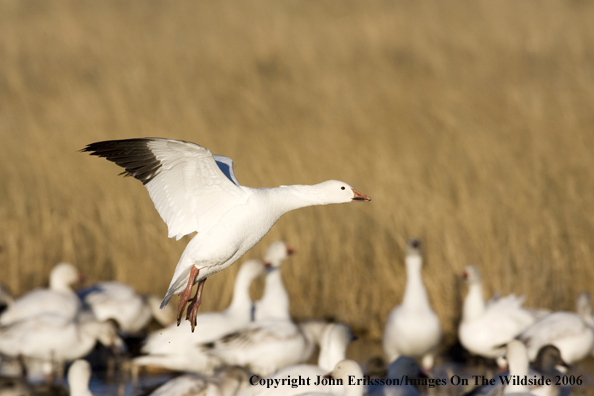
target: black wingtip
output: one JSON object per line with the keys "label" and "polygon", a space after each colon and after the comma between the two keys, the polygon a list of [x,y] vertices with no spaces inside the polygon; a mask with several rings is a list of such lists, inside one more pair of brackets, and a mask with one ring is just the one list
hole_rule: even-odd
{"label": "black wingtip", "polygon": [[79,151],[83,152],[87,152],[91,155],[101,157],[115,163],[126,170],[120,174],[126,176],[132,176],[143,183],[145,185],[154,179],[159,173],[161,167],[161,163],[156,157],[147,143],[155,139],[145,138],[103,141],[91,143]]}

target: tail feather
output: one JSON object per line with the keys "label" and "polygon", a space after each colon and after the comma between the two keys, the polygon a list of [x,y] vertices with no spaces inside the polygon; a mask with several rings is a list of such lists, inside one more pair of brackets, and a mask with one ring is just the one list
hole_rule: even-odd
{"label": "tail feather", "polygon": [[188,280],[189,274],[190,276],[191,266],[185,270],[178,276],[173,278],[171,282],[167,292],[161,303],[160,308],[163,309],[167,305],[169,301],[174,295],[182,292]]}

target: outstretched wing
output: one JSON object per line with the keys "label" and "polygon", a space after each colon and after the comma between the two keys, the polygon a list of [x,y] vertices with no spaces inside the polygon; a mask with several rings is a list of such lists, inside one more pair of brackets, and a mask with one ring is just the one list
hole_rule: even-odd
{"label": "outstretched wing", "polygon": [[226,157],[217,156],[216,160],[208,149],[190,142],[159,138],[138,138],[98,142],[87,145],[82,151],[105,158],[124,168],[123,174],[138,179],[145,185],[157,210],[168,227],[169,236],[177,239],[196,231],[205,231],[218,221],[230,208],[246,203],[248,195],[235,178],[232,166],[232,160]]}

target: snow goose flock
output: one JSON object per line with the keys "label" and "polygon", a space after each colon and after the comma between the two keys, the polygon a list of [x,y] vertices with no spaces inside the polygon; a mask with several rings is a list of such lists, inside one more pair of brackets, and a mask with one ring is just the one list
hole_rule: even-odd
{"label": "snow goose flock", "polygon": [[232,300],[228,308],[220,312],[199,313],[198,332],[190,333],[190,322],[185,322],[179,327],[173,324],[163,329],[156,330],[148,336],[141,350],[144,355],[134,359],[134,365],[139,366],[153,366],[182,371],[188,371],[211,374],[218,364],[218,360],[203,352],[201,344],[214,341],[228,334],[239,330],[250,323],[252,315],[252,302],[249,296],[249,288],[253,280],[264,272],[264,266],[261,260],[248,260],[242,264],[236,277]]}
{"label": "snow goose flock", "polygon": [[[357,362],[349,359],[358,328],[326,318],[294,318],[291,314],[291,293],[309,291],[294,287],[295,280],[282,275],[282,269],[293,260],[307,261],[308,257],[287,259],[295,252],[283,241],[271,242],[263,259],[245,259],[238,270],[229,307],[219,312],[198,312],[206,278],[232,265],[260,241],[283,214],[302,207],[371,200],[344,182],[332,180],[313,185],[297,185],[272,188],[251,188],[240,185],[234,174],[232,160],[191,142],[160,138],[143,138],[97,142],[88,145],[82,150],[116,163],[127,174],[142,182],[168,229],[169,237],[179,238],[197,232],[180,257],[164,299],[141,295],[129,285],[111,280],[100,281],[76,292],[75,287],[83,278],[73,264],[60,263],[50,272],[48,289],[38,289],[14,298],[0,287],[0,396],[37,394],[30,374],[38,366],[46,380],[53,384],[52,376],[57,376],[59,386],[68,363],[68,389],[72,396],[90,396],[91,365],[106,365],[104,354],[121,358],[123,367],[132,366],[132,377],[138,376],[138,367],[145,367],[148,378],[154,370],[170,370],[182,375],[142,390],[142,394],[184,396],[346,395],[401,396],[461,394],[469,388],[428,388],[418,383],[467,370],[483,370],[457,362],[449,362],[442,335],[443,314],[432,308],[430,296],[435,299],[434,291],[423,282],[422,270],[426,276],[435,276],[435,268],[424,268],[421,242],[415,238],[408,241],[401,276],[406,279],[402,301],[382,319],[384,327],[381,345],[376,341],[375,349],[362,346],[363,354],[384,354],[380,373],[366,373]],[[476,266],[467,266],[464,275],[469,289],[459,309],[461,320],[457,324],[460,344],[469,353],[510,368],[506,376],[567,377],[568,363],[577,364],[591,356],[594,345],[594,324],[589,293],[579,294],[575,312],[523,308],[523,298],[512,295],[484,301],[483,280]],[[471,394],[504,394],[567,395],[573,385],[530,387],[513,383],[505,387],[475,387]],[[266,278],[261,300],[252,302],[249,288],[260,275]],[[141,353],[126,351],[126,344],[136,337],[142,340]],[[12,376],[24,375],[25,380],[13,380],[9,390],[1,379],[12,369]],[[176,309],[166,304],[176,294],[181,295]],[[296,378],[322,383],[293,386]],[[267,386],[287,380],[283,386]],[[419,380],[413,385],[404,379]],[[181,321],[185,309],[187,321]]]}

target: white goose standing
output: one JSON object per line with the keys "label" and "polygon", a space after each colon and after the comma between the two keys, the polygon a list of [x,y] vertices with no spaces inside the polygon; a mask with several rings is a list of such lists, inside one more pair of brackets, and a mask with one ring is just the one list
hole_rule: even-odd
{"label": "white goose standing", "polygon": [[[177,239],[194,232],[198,233],[187,246],[178,263],[168,290],[162,302],[164,307],[174,294],[181,294],[178,306],[178,324],[187,302],[189,304],[186,318],[195,326],[197,311],[200,304],[204,283],[209,276],[228,267],[259,242],[281,216],[289,211],[308,206],[371,200],[343,182],[333,180],[314,185],[297,185],[272,188],[252,188],[239,185],[233,171],[233,163],[230,158],[214,155],[207,149],[191,142],[159,138],[138,138],[132,139],[98,142],[87,145],[82,151],[105,158],[124,168],[125,174],[133,176],[144,184],[159,213],[168,226],[169,236]],[[196,294],[191,298],[192,286],[198,284]]]}
{"label": "white goose standing", "polygon": [[502,346],[507,344],[526,328],[534,322],[535,318],[529,311],[521,307],[523,299],[512,295],[502,298],[493,299],[485,303],[483,295],[481,275],[475,266],[470,265],[465,268],[464,277],[468,284],[469,290],[463,305],[462,318],[458,333],[461,344],[473,354],[497,360],[500,367],[506,367],[504,356],[505,350]]}
{"label": "white goose standing", "polygon": [[383,337],[383,348],[385,356],[389,362],[396,360],[399,356],[404,355],[422,360],[422,366],[429,371],[433,366],[435,353],[441,339],[442,332],[439,319],[430,305],[426,289],[423,283],[421,273],[422,262],[421,245],[419,240],[413,239],[408,242],[406,258],[407,280],[403,303],[392,310],[387,319]]}
{"label": "white goose standing", "polygon": [[71,286],[84,279],[73,264],[66,263],[60,263],[55,265],[50,274],[49,288],[40,288],[32,291],[14,300],[2,314],[0,317],[0,325],[6,325],[41,314],[56,314],[68,319],[74,319],[81,309],[81,303]]}
{"label": "white goose standing", "polygon": [[282,264],[290,255],[294,254],[294,250],[287,246],[285,242],[277,241],[271,244],[268,249],[264,258],[264,263],[266,270],[266,280],[264,293],[262,298],[254,303],[254,320],[259,321],[268,318],[290,319],[289,313],[290,305],[289,296],[285,288],[283,283],[280,269]]}

